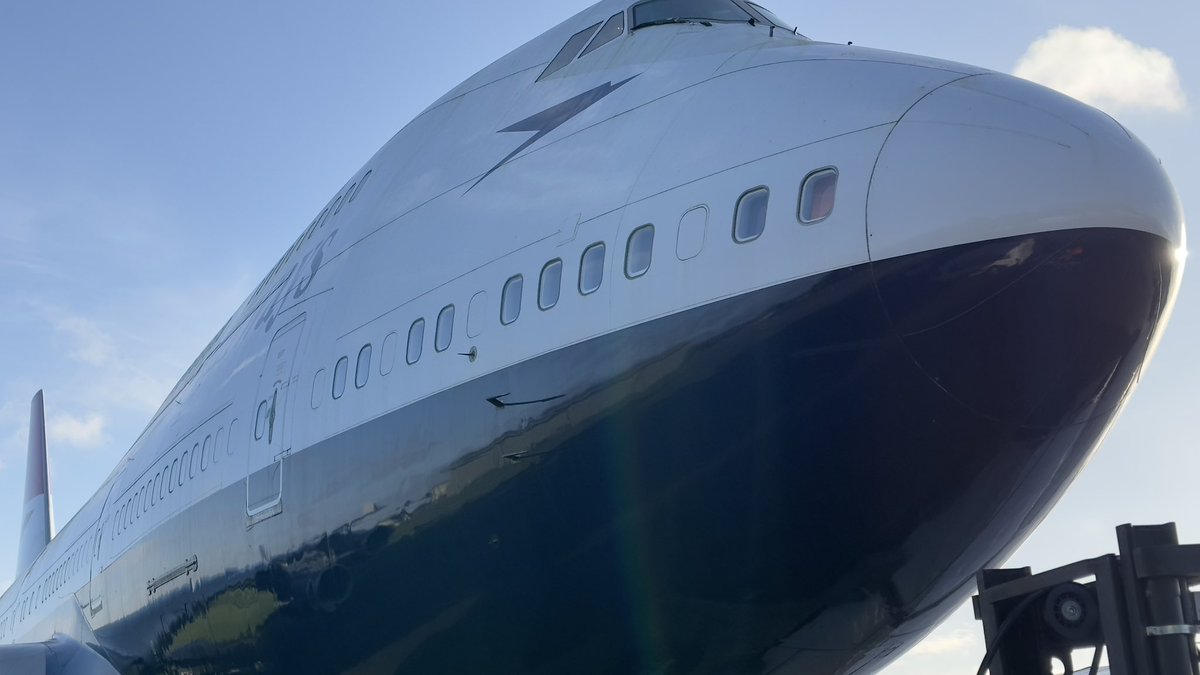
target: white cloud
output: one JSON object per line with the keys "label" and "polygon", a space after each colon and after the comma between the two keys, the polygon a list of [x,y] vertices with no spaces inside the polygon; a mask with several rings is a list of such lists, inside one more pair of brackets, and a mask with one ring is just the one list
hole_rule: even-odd
{"label": "white cloud", "polygon": [[916,655],[933,656],[957,653],[974,653],[980,651],[980,643],[975,633],[967,630],[956,630],[943,634],[934,634],[920,642],[911,652]]}
{"label": "white cloud", "polygon": [[66,316],[58,318],[55,322],[56,328],[72,336],[76,340],[75,348],[71,351],[70,356],[85,364],[93,366],[104,366],[110,364],[115,358],[116,350],[113,340],[103,329],[87,318],[76,316]]}
{"label": "white cloud", "polygon": [[104,433],[105,421],[101,415],[92,412],[82,419],[65,413],[57,413],[50,416],[47,422],[47,443],[52,447],[67,445],[82,448],[91,448],[100,445],[105,439]]}
{"label": "white cloud", "polygon": [[1060,91],[1092,105],[1110,111],[1145,111],[1180,112],[1186,109],[1187,103],[1173,59],[1161,51],[1137,45],[1109,28],[1101,27],[1078,28],[1058,27],[1033,43],[1017,64],[1013,74]]}

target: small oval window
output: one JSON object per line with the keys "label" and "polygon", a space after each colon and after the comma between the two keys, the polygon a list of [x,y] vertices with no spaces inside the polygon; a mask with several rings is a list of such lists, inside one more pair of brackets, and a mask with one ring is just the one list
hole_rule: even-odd
{"label": "small oval window", "polygon": [[411,326],[408,337],[406,361],[410,365],[417,363],[422,354],[425,323],[424,318],[416,320]]}
{"label": "small oval window", "polygon": [[384,339],[381,349],[379,371],[381,376],[386,376],[392,372],[395,360],[397,347],[398,338],[396,332],[390,332]]}
{"label": "small oval window", "polygon": [[547,310],[557,305],[560,295],[563,264],[561,259],[555,259],[545,265],[541,273],[539,288],[539,309]]}
{"label": "small oval window", "polygon": [[449,348],[453,338],[454,320],[455,309],[453,305],[448,305],[443,308],[439,314],[437,322],[435,338],[435,351],[442,352]]}
{"label": "small oval window", "polygon": [[838,173],[836,169],[830,168],[817,171],[809,175],[802,185],[799,208],[799,219],[802,224],[812,224],[822,221],[830,215],[834,208],[838,178]]}
{"label": "small oval window", "polygon": [[256,417],[255,432],[255,440],[261,440],[265,431],[268,409],[268,401],[264,400],[259,405]]}
{"label": "small oval window", "polygon": [[345,389],[348,367],[348,357],[342,356],[336,364],[333,378],[332,389],[332,395],[334,399],[340,399],[344,393]]}
{"label": "small oval window", "polygon": [[355,201],[357,197],[374,171],[368,171],[359,182],[350,195],[349,200],[351,202]]}
{"label": "small oval window", "polygon": [[630,235],[627,246],[625,265],[625,273],[628,278],[636,278],[645,274],[651,266],[654,237],[654,225],[648,224],[637,229]]}
{"label": "small oval window", "polygon": [[602,241],[588,247],[583,254],[581,261],[579,284],[579,290],[581,294],[586,295],[593,293],[601,287],[604,273],[605,251],[605,245]]}
{"label": "small oval window", "polygon": [[503,289],[501,307],[501,322],[505,325],[512,324],[520,317],[523,291],[523,275],[517,275],[510,278],[505,284]]}
{"label": "small oval window", "polygon": [[759,187],[744,193],[738,202],[735,215],[734,238],[737,243],[744,243],[756,239],[765,231],[769,190],[765,187]]}
{"label": "small oval window", "polygon": [[371,365],[372,345],[368,343],[361,348],[357,360],[355,386],[360,389],[366,385],[369,378]]}

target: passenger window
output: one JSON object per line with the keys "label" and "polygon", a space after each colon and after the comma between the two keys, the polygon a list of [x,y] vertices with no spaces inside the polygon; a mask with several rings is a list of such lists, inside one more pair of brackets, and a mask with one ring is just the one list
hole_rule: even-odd
{"label": "passenger window", "polygon": [[319,408],[324,399],[324,393],[327,387],[326,379],[328,374],[326,370],[322,368],[315,373],[310,398],[310,407],[314,410]]}
{"label": "passenger window", "polygon": [[625,275],[631,279],[644,275],[651,266],[654,237],[654,225],[648,224],[633,231],[628,240],[625,264]]}
{"label": "passenger window", "polygon": [[585,56],[595,50],[620,36],[624,32],[625,24],[625,17],[624,10],[615,14],[607,20],[599,32],[589,45],[585,48],[580,57]]}
{"label": "passenger window", "polygon": [[178,475],[179,463],[178,457],[173,460],[168,478],[168,493],[172,493],[176,485],[176,476]]}
{"label": "passenger window", "polygon": [[[156,487],[158,494],[158,500],[161,501],[165,498],[166,494],[165,489],[170,482],[170,467],[165,465],[156,476]],[[165,479],[165,483],[160,478]]]}
{"label": "passenger window", "polygon": [[255,432],[255,440],[261,440],[265,431],[269,406],[268,401],[264,400],[259,405],[256,417]]}
{"label": "passenger window", "polygon": [[339,195],[336,200],[333,206],[333,214],[335,215],[339,213],[343,205],[344,195]]}
{"label": "passenger window", "polygon": [[602,241],[588,247],[582,255],[579,282],[579,290],[582,295],[589,295],[599,289],[603,280],[605,256],[605,245]]}
{"label": "passenger window", "polygon": [[744,193],[737,203],[734,228],[734,238],[737,243],[744,243],[757,239],[765,230],[769,190],[765,187],[759,187]]}
{"label": "passenger window", "polygon": [[332,395],[334,399],[340,399],[344,393],[345,389],[348,366],[348,357],[342,356],[336,364],[333,378],[332,391]]}
{"label": "passenger window", "polygon": [[189,478],[194,478],[195,476],[197,465],[199,462],[200,447],[198,443],[193,448],[189,464]]}
{"label": "passenger window", "polygon": [[424,318],[417,320],[411,325],[408,338],[406,360],[409,365],[417,363],[422,355],[425,323]]}
{"label": "passenger window", "polygon": [[216,460],[215,449],[211,435],[205,437],[203,444],[201,459],[201,470],[203,471],[207,469],[207,465],[210,461],[215,464]]}
{"label": "passenger window", "polygon": [[519,317],[521,309],[523,290],[523,279],[522,275],[517,275],[512,277],[505,283],[502,294],[501,315],[501,324],[508,325],[516,321]]}
{"label": "passenger window", "polygon": [[452,341],[454,324],[454,305],[448,305],[441,310],[438,317],[435,336],[435,351],[442,352],[449,348]]}
{"label": "passenger window", "polygon": [[355,386],[360,389],[365,386],[369,379],[371,362],[372,348],[371,344],[366,344],[361,349],[358,356],[356,367],[356,373]]}
{"label": "passenger window", "polygon": [[479,291],[472,296],[468,308],[468,312],[466,322],[466,333],[468,338],[476,338],[482,333],[489,319],[487,305],[488,307],[488,299],[486,291]]}
{"label": "passenger window", "polygon": [[182,457],[179,474],[179,485],[182,487],[185,478],[189,478],[189,463],[190,451],[185,450]]}
{"label": "passenger window", "polygon": [[352,202],[356,200],[357,196],[361,191],[374,171],[368,171],[359,182],[357,186],[350,195],[349,201]]}
{"label": "passenger window", "polygon": [[384,339],[382,344],[379,370],[381,376],[388,376],[393,369],[395,360],[398,338],[396,332],[390,332]]}
{"label": "passenger window", "polygon": [[805,179],[801,191],[799,210],[799,217],[801,224],[813,224],[825,219],[832,213],[835,202],[838,179],[838,173],[836,169],[831,168],[817,171],[811,174]]}
{"label": "passenger window", "polygon": [[587,43],[600,27],[601,23],[596,23],[571,37],[549,64],[538,78],[538,82],[564,67],[577,57]]}
{"label": "passenger window", "polygon": [[563,264],[561,259],[556,259],[546,264],[542,270],[539,287],[539,309],[547,310],[557,305],[560,295]]}

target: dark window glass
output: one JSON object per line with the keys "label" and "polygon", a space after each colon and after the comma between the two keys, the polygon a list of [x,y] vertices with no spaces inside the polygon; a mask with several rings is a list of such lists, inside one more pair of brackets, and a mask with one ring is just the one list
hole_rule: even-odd
{"label": "dark window glass", "polygon": [[344,196],[339,194],[333,206],[333,214],[335,215],[340,212],[343,204]]}
{"label": "dark window glass", "polygon": [[173,460],[167,481],[168,487],[168,493],[173,493],[176,483],[175,477],[177,474],[179,467],[179,460],[177,458]]}
{"label": "dark window glass", "polygon": [[198,443],[193,448],[189,462],[189,478],[194,478],[199,460],[199,454],[200,448]]}
{"label": "dark window glass", "polygon": [[[166,495],[165,490],[170,481],[170,467],[165,465],[162,469],[156,476],[156,487],[158,494],[158,500],[160,501],[164,499]],[[160,478],[165,479],[165,483],[161,480],[159,480]]]}
{"label": "dark window glass", "polygon": [[521,310],[523,290],[523,279],[522,275],[516,275],[508,280],[505,284],[503,289],[501,307],[501,322],[506,325],[510,324],[516,321],[519,317]]}
{"label": "dark window glass", "polygon": [[581,294],[588,295],[599,289],[603,281],[605,254],[605,245],[602,241],[588,247],[582,255],[579,282],[579,290]]}
{"label": "dark window glass", "polygon": [[191,451],[185,451],[182,458],[180,473],[180,485],[182,485],[185,477],[191,479],[192,475],[190,470],[192,465],[190,464]]}
{"label": "dark window glass", "polygon": [[556,259],[546,264],[542,271],[539,286],[539,307],[543,310],[547,310],[556,305],[560,297],[563,266],[562,259]]}
{"label": "dark window glass", "polygon": [[801,192],[799,215],[800,221],[805,224],[812,224],[827,218],[832,212],[835,204],[838,173],[835,169],[826,169],[814,173],[805,179]]}
{"label": "dark window glass", "polygon": [[356,367],[356,375],[355,384],[356,388],[361,388],[365,386],[369,378],[370,373],[372,350],[371,344],[366,344],[361,349],[358,356]]}
{"label": "dark window glass", "polygon": [[384,339],[381,349],[381,354],[379,370],[381,376],[387,376],[393,370],[397,347],[398,337],[396,332],[390,332]]}
{"label": "dark window glass", "polygon": [[348,357],[341,357],[336,364],[332,384],[332,395],[334,399],[340,399],[344,393],[348,368]]}
{"label": "dark window glass", "polygon": [[702,20],[748,22],[752,17],[730,0],[648,0],[633,7],[633,26],[635,30],[643,26],[661,23],[670,23],[686,20]]}
{"label": "dark window glass", "polygon": [[255,439],[260,441],[264,434],[267,423],[267,416],[269,408],[269,401],[263,400],[259,405],[256,417],[255,432]]}
{"label": "dark window glass", "polygon": [[[215,458],[213,454],[213,445],[211,441],[211,436],[207,436],[204,441],[201,453],[201,459],[200,468],[202,472],[207,470],[210,461],[213,461]],[[270,443],[270,433],[268,436]]]}
{"label": "dark window glass", "polygon": [[454,318],[455,310],[453,305],[448,305],[441,310],[438,317],[435,338],[435,351],[442,352],[449,348],[452,341],[454,325]]}
{"label": "dark window glass", "polygon": [[654,237],[654,226],[649,224],[638,228],[630,235],[627,246],[625,265],[625,274],[631,279],[644,275],[651,266]]}
{"label": "dark window glass", "polygon": [[580,56],[584,56],[588,54],[618,37],[624,32],[625,24],[625,15],[623,11],[613,15],[608,19],[592,41],[584,50]]}
{"label": "dark window glass", "polygon": [[539,77],[539,81],[565,66],[578,56],[590,38],[594,35],[601,24],[596,23],[571,37]]}
{"label": "dark window glass", "polygon": [[353,188],[353,192],[350,194],[349,201],[353,202],[361,191],[374,171],[368,171],[359,182],[356,188]]}
{"label": "dark window glass", "polygon": [[750,6],[753,10],[757,12],[771,24],[789,31],[796,31],[795,27],[785,22],[772,12],[764,7],[755,3],[747,2],[746,4]]}
{"label": "dark window glass", "polygon": [[411,365],[417,363],[422,354],[425,323],[423,318],[414,322],[410,328],[408,339],[406,362]]}
{"label": "dark window glass", "polygon": [[743,243],[756,239],[763,233],[766,223],[767,208],[769,197],[769,190],[763,186],[746,192],[738,201],[735,218],[734,235],[735,242]]}

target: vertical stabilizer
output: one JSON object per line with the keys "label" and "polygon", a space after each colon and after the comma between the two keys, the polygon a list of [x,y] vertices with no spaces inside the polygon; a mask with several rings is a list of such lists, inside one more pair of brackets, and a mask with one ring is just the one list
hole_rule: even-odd
{"label": "vertical stabilizer", "polygon": [[51,537],[50,491],[49,493],[43,391],[38,391],[32,399],[26,471],[26,481],[17,569],[17,575],[24,575],[49,542]]}

